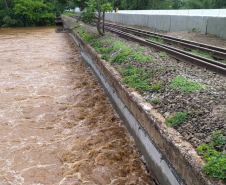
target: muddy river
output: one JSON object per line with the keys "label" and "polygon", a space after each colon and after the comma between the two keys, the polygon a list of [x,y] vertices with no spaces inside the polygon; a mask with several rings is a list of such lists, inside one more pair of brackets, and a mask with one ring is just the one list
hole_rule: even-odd
{"label": "muddy river", "polygon": [[85,67],[82,61],[78,50],[70,37],[64,33],[56,34],[53,27],[47,28],[26,28],[0,29],[0,143],[0,185],[60,185],[95,184],[112,185],[137,184],[142,185],[151,183],[141,162],[135,145],[124,126],[112,107],[108,99],[89,68]]}

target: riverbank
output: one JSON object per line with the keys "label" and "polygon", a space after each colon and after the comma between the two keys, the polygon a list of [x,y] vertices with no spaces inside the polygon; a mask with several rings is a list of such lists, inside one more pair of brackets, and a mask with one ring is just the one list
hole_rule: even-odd
{"label": "riverbank", "polygon": [[[106,68],[110,71],[123,91],[122,93],[117,85],[113,84],[117,92],[134,115],[144,128],[155,143],[185,181],[188,184],[196,182],[200,184],[208,184],[211,180],[215,185],[218,181],[207,179],[209,178],[202,173],[201,168],[204,164],[202,159],[197,154],[196,147],[204,143],[214,130],[220,129],[224,131],[224,111],[225,99],[224,94],[225,88],[224,77],[218,75],[208,71],[184,63],[168,57],[165,53],[159,53],[152,49],[139,46],[134,43],[123,39],[111,33],[107,33],[105,37],[91,37],[103,44],[100,46],[91,43],[96,49],[96,51],[102,53],[102,56],[97,54],[93,49],[82,41],[80,36],[74,33],[79,40],[81,45],[88,50],[89,54],[97,64],[102,71]],[[188,93],[181,92],[179,88],[175,90],[170,87],[172,80],[179,76],[187,78],[200,85],[201,89],[196,89]],[[170,128],[165,125],[165,118],[171,118],[178,112],[186,113],[186,118],[183,123],[174,127],[174,129]],[[144,77],[145,84],[132,84],[127,73],[133,71],[135,73],[137,69],[144,70],[141,74],[147,74],[147,78]],[[119,56],[120,59],[125,57],[125,61],[111,60],[118,54],[117,49],[112,49],[109,53],[104,55],[105,48],[117,47],[119,44],[121,49],[134,55],[128,57],[124,55]],[[96,34],[96,29],[86,25],[80,27],[76,27],[76,32],[81,36]],[[65,17],[67,23],[71,28],[77,25],[75,20]],[[111,65],[108,62],[101,60],[101,57],[110,61]],[[131,101],[139,108],[135,108],[131,105]],[[137,61],[136,58],[143,59],[143,62]],[[90,42],[87,37],[85,42]],[[221,105],[221,109],[215,107]],[[134,89],[142,95],[137,94]],[[208,99],[214,100],[210,103]],[[115,45],[114,41],[119,41]],[[156,69],[149,73],[148,71]],[[217,118],[213,114],[217,114]],[[149,82],[148,78],[152,79]]]}

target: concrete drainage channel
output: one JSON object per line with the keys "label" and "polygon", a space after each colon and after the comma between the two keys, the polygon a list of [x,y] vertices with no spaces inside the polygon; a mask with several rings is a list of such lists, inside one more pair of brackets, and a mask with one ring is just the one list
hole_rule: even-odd
{"label": "concrete drainage channel", "polygon": [[[158,148],[141,125],[133,115],[128,109],[114,89],[97,66],[82,47],[79,42],[72,33],[69,33],[70,37],[72,38],[79,49],[81,53],[82,59],[86,65],[90,67],[98,80],[100,82],[111,101],[116,111],[119,115],[123,121],[127,128],[130,134],[134,139],[139,150],[144,157],[148,165],[158,180],[160,184],[165,185],[171,184],[174,185],[183,185],[185,184],[176,171],[165,157]],[[152,179],[153,183],[157,184],[154,179]],[[67,28],[67,27],[64,23],[64,27]]]}

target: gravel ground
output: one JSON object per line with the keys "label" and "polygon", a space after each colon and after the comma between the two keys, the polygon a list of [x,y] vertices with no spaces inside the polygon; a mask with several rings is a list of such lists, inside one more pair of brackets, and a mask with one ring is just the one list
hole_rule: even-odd
{"label": "gravel ground", "polygon": [[[120,65],[113,64],[116,70],[119,66],[124,69],[128,64],[132,64],[135,68],[143,68],[147,71],[154,68],[164,68],[164,70],[158,71],[151,77],[149,86],[153,86],[158,81],[164,90],[162,91],[154,92],[150,90],[143,92],[142,94],[149,103],[151,98],[159,98],[160,100],[158,104],[150,103],[166,118],[171,117],[178,112],[182,112],[193,111],[193,113],[188,115],[186,121],[179,125],[174,127],[183,137],[183,139],[191,143],[195,148],[199,145],[206,142],[207,137],[216,130],[221,130],[226,131],[226,78],[222,76],[202,68],[197,67],[170,57],[164,57],[159,55],[160,53],[153,48],[137,49],[138,44],[124,39],[115,34],[108,32],[107,31],[105,36],[98,39],[107,39],[118,40],[125,43],[132,48],[136,48],[132,51],[142,52],[144,56],[152,56],[155,60],[147,62],[137,62],[132,57],[128,58],[125,62]],[[168,88],[172,79],[178,76],[183,76],[188,78],[191,80],[208,86],[208,90],[196,91],[192,93],[185,93],[178,90]],[[82,28],[90,34],[97,33],[96,28],[86,25]],[[117,53],[113,52],[109,54],[111,57]],[[108,47],[110,45],[105,43],[104,47]]]}

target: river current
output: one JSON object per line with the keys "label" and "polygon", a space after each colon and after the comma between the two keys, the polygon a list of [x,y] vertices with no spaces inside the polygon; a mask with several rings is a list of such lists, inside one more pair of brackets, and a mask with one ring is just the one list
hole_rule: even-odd
{"label": "river current", "polygon": [[146,172],[139,159],[139,155],[134,142],[111,105],[108,99],[89,68],[85,67],[81,59],[79,51],[68,35],[63,33],[55,33],[55,27],[40,27],[36,28],[22,28],[0,29],[0,147],[0,185],[78,185],[83,184],[87,185],[96,184],[100,185],[151,184]]}

